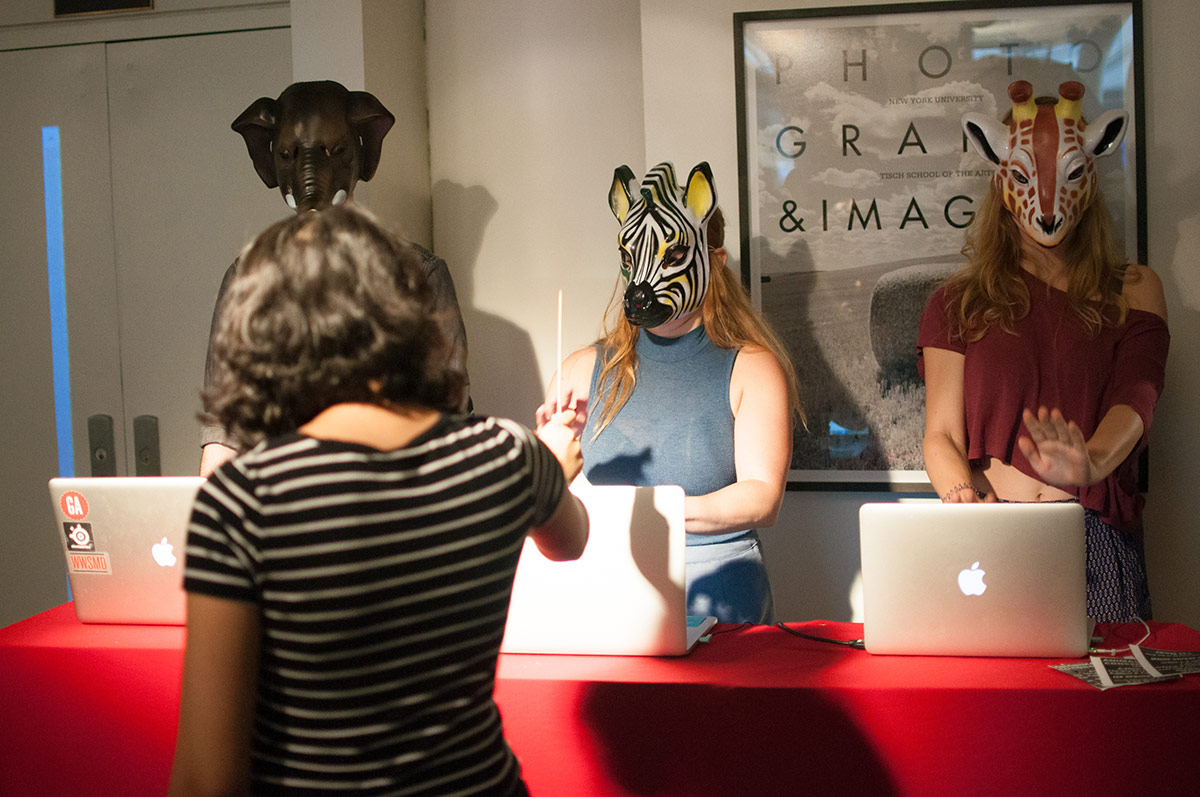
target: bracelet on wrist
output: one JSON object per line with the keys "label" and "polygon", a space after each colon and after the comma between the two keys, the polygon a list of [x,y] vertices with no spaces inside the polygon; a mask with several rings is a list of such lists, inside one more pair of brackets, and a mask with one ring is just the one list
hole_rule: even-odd
{"label": "bracelet on wrist", "polygon": [[965,489],[969,489],[974,491],[978,497],[982,498],[985,495],[974,489],[974,485],[968,482],[964,482],[956,485],[949,489],[941,498],[942,502],[949,502],[951,497],[952,496]]}

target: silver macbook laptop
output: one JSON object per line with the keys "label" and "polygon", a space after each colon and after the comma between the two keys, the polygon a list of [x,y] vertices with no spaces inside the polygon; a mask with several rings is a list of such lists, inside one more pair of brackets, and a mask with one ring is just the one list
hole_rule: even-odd
{"label": "silver macbook laptop", "polygon": [[1084,511],[1075,503],[983,504],[945,504],[935,501],[864,504],[860,510],[864,644],[870,653],[896,654],[1021,657],[1080,657],[1088,652],[1091,625],[1086,615]]}
{"label": "silver macbook laptop", "polygon": [[55,532],[63,548],[76,615],[84,623],[108,623],[181,625],[185,623],[185,596],[182,583],[186,530],[196,492],[204,480],[199,477],[141,477],[85,478],[54,478],[48,483],[56,517]]}
{"label": "silver macbook laptop", "polygon": [[683,490],[679,487],[590,486],[579,479],[571,488],[584,504],[590,517],[590,535],[585,551],[577,561],[553,562],[542,556],[531,539],[526,541],[516,573],[502,652],[517,653],[670,656],[684,655],[716,621],[715,617],[687,618],[686,610]]}

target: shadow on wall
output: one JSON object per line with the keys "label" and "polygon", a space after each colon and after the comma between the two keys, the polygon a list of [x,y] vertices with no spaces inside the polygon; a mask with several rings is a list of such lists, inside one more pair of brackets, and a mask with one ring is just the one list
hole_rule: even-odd
{"label": "shadow on wall", "polygon": [[[1194,179],[1195,171],[1179,158],[1177,145],[1156,147],[1147,160],[1155,163],[1172,177],[1160,193],[1171,198],[1171,204],[1178,209],[1179,223],[1174,226],[1163,225],[1161,229],[1156,228],[1155,249],[1150,255],[1151,262],[1144,264],[1156,271],[1164,283],[1164,290],[1169,297],[1173,294],[1181,299],[1184,307],[1193,313],[1200,310],[1200,270],[1194,269],[1196,244],[1200,244],[1200,211],[1193,210],[1200,207],[1200,184]],[[1154,209],[1151,202],[1148,213]],[[1190,324],[1195,319],[1189,319],[1186,323]],[[1194,209],[1189,213],[1182,209]]]}
{"label": "shadow on wall", "polygon": [[1168,358],[1165,386],[1150,432],[1150,443],[1143,461],[1148,485],[1145,508],[1145,550],[1156,615],[1200,627],[1200,590],[1193,575],[1200,561],[1200,543],[1195,534],[1195,509],[1184,496],[1196,473],[1193,454],[1197,438],[1195,390],[1197,375],[1192,344],[1200,335],[1200,270],[1195,269],[1195,253],[1200,242],[1200,182],[1196,181],[1196,158],[1181,157],[1179,143],[1169,139],[1147,152],[1147,159],[1161,179],[1151,187],[1147,208],[1152,236],[1147,265],[1158,273],[1167,299],[1172,343]]}
{"label": "shadow on wall", "polygon": [[438,253],[446,259],[454,280],[468,339],[468,370],[471,382],[471,394],[476,413],[512,418],[526,425],[532,425],[536,408],[541,404],[543,393],[537,359],[529,333],[509,320],[482,310],[476,305],[475,276],[481,265],[478,260],[486,227],[499,207],[495,198],[482,186],[465,186],[442,179],[433,187],[433,204],[439,216],[456,220],[449,233],[454,241],[436,241]]}

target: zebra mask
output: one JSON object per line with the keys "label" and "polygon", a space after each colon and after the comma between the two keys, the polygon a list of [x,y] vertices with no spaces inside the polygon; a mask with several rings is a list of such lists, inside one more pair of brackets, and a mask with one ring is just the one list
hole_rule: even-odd
{"label": "zebra mask", "polygon": [[1060,84],[1057,98],[1034,99],[1032,85],[1025,80],[1011,83],[1007,92],[1012,103],[1012,120],[1007,126],[988,116],[971,113],[963,116],[963,128],[975,149],[997,169],[994,177],[1005,205],[1020,227],[1041,246],[1052,247],[1064,240],[1097,195],[1098,182],[1094,159],[1116,152],[1125,134],[1129,116],[1124,110],[1109,110],[1099,115],[1091,126],[1085,122],[1080,111],[1085,86],[1073,80]]}
{"label": "zebra mask", "polygon": [[716,205],[716,194],[708,162],[701,162],[691,172],[681,196],[672,163],[661,163],[647,173],[638,189],[633,172],[625,164],[616,169],[609,197],[610,207],[621,226],[618,237],[621,260],[621,273],[626,285],[623,303],[626,319],[636,326],[654,328],[700,308],[708,288],[710,273],[710,254],[707,242],[707,223]]}

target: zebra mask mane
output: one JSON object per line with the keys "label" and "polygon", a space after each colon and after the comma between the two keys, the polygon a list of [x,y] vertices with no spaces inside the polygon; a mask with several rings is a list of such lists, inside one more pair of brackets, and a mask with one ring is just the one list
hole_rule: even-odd
{"label": "zebra mask mane", "polygon": [[654,328],[700,308],[708,288],[710,273],[710,254],[707,242],[707,223],[716,206],[716,194],[710,167],[705,161],[692,168],[685,188],[678,187],[673,164],[663,162],[647,172],[639,187],[632,171],[625,164],[615,169],[609,197],[610,208],[621,225],[618,237],[621,261],[621,273],[626,285],[623,303],[625,316],[633,325]]}

